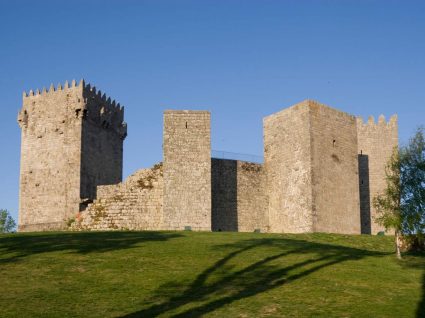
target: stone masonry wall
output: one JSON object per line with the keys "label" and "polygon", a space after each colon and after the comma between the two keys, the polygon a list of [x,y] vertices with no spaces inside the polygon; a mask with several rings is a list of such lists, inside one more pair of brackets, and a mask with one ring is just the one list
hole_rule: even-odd
{"label": "stone masonry wall", "polygon": [[126,125],[124,121],[124,108],[102,95],[93,88],[88,87],[83,91],[86,104],[82,115],[84,118],[82,128],[81,155],[81,199],[92,199],[96,198],[96,186],[101,185],[116,184],[122,181],[123,157],[123,141],[127,134]]}
{"label": "stone masonry wall", "polygon": [[48,92],[44,88],[42,93],[30,91],[29,95],[24,94],[23,105],[18,117],[18,121],[22,130],[21,141],[20,184],[19,205],[19,231],[34,231],[59,229],[64,228],[64,221],[79,211],[80,195],[80,174],[81,134],[82,121],[76,115],[75,110],[83,108],[84,102],[82,94],[82,84],[77,86],[74,81],[71,87],[66,87],[57,90],[52,86]]}
{"label": "stone masonry wall", "polygon": [[162,164],[158,164],[150,169],[143,169],[128,177],[124,182],[114,185],[99,186],[97,189],[97,198],[93,203],[89,204],[86,210],[82,212],[79,218],[72,224],[71,228],[75,230],[112,230],[116,229],[141,230],[162,230],[163,214],[163,169]]}
{"label": "stone masonry wall", "polygon": [[376,234],[381,231],[385,231],[383,227],[378,225],[374,220],[376,216],[376,211],[372,206],[373,199],[376,195],[383,192],[386,186],[385,177],[385,167],[392,153],[394,147],[398,145],[398,134],[397,115],[391,117],[387,124],[382,114],[376,124],[372,115],[369,119],[368,123],[364,123],[361,118],[357,118],[358,147],[359,161],[359,183],[361,202],[361,225],[362,233],[367,234]]}
{"label": "stone masonry wall", "polygon": [[48,90],[24,93],[22,108],[18,116],[18,122],[22,130],[19,208],[19,231],[33,231],[66,229],[71,221],[74,230],[104,230],[119,229],[142,230],[182,230],[188,227],[196,231],[255,231],[285,233],[321,232],[374,234],[383,230],[374,220],[376,213],[371,204],[373,198],[385,189],[385,166],[398,142],[397,117],[393,116],[387,124],[382,114],[377,124],[372,117],[367,124],[352,116],[316,102],[307,100],[264,118],[264,165],[235,160],[211,159],[210,113],[206,111],[164,111],[163,164],[159,164],[150,169],[139,170],[122,183],[123,143],[127,133],[123,108],[83,81],[77,85],[74,80],[71,85],[52,87]]}
{"label": "stone masonry wall", "polygon": [[164,229],[181,230],[190,226],[192,230],[211,231],[211,151],[210,128],[210,113],[206,111],[173,111],[169,110],[164,112],[164,133],[163,137],[164,167]]}
{"label": "stone masonry wall", "polygon": [[313,101],[309,101],[310,115],[310,126],[312,154],[313,223],[313,232],[324,232],[354,234],[360,234],[359,192],[358,181],[357,136],[355,117]]}
{"label": "stone masonry wall", "polygon": [[287,232],[300,233],[313,231],[312,205],[311,168],[310,123],[308,102],[304,102],[269,116],[263,119],[264,133],[264,154],[265,162],[264,166],[267,174],[266,192],[269,196],[268,207],[268,218],[266,222],[269,226],[270,232]]}
{"label": "stone masonry wall", "polygon": [[251,232],[258,229],[264,232],[268,230],[266,226],[266,217],[268,205],[268,197],[265,191],[265,182],[266,180],[263,166],[259,164],[233,160],[219,159],[212,159],[212,231],[228,231]]}
{"label": "stone masonry wall", "polygon": [[22,109],[18,116],[18,122],[22,130],[21,145],[21,162],[19,208],[19,231],[32,231],[62,229],[66,227],[66,221],[71,218],[84,207],[84,202],[95,198],[95,189],[97,185],[121,182],[122,160],[122,144],[126,134],[126,127],[123,121],[123,109],[98,91],[81,81],[78,86],[74,80],[69,87],[67,81],[63,87],[59,84],[56,88],[52,85],[48,91],[24,93]]}

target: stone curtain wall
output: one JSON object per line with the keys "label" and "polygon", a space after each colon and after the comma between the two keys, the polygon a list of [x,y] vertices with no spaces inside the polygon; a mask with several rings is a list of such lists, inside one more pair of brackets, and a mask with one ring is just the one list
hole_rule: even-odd
{"label": "stone curtain wall", "polygon": [[[49,90],[24,93],[22,110],[18,114],[18,122],[22,130],[21,147],[21,154],[19,231],[31,231],[61,229],[66,227],[66,220],[71,218],[83,208],[80,204],[95,197],[95,189],[98,184],[109,184],[121,181],[122,161],[122,143],[126,133],[126,128],[123,122],[123,109],[98,91],[81,81],[78,86],[74,80],[69,87],[67,81],[63,87],[59,84],[56,88],[52,85]],[[110,120],[104,124],[104,118],[109,116]]]}
{"label": "stone curtain wall", "polygon": [[355,117],[313,101],[309,101],[312,166],[313,212],[313,232],[324,232],[354,234],[360,234],[359,192],[358,179],[357,136]]}
{"label": "stone curtain wall", "polygon": [[212,231],[238,231],[238,165],[238,161],[234,160],[218,159],[211,159],[211,166],[212,198]]}
{"label": "stone curtain wall", "polygon": [[263,122],[264,130],[264,148],[265,168],[267,175],[266,191],[269,195],[267,224],[269,224],[270,232],[280,233],[285,232],[300,233],[313,231],[312,205],[311,168],[310,122],[308,102],[304,102],[264,118]]}
{"label": "stone curtain wall", "polygon": [[266,225],[267,201],[268,197],[265,191],[265,174],[263,166],[260,164],[234,160],[218,159],[212,159],[212,231],[229,231],[252,232],[257,229],[265,232],[268,230]]}
{"label": "stone curtain wall", "polygon": [[150,169],[143,169],[128,177],[126,181],[115,185],[99,186],[97,189],[97,198],[93,203],[89,204],[87,208],[75,222],[70,227],[75,230],[114,230],[118,229],[139,230],[158,230],[162,229],[163,217],[163,168],[161,163]]}
{"label": "stone curtain wall", "polygon": [[361,118],[357,119],[359,165],[359,185],[361,201],[361,219],[362,233],[369,234],[375,234],[386,229],[378,225],[374,220],[376,212],[372,205],[373,199],[378,193],[382,193],[386,187],[385,176],[385,167],[391,155],[393,150],[398,144],[398,134],[397,115],[391,117],[388,123],[385,121],[385,117],[381,114],[377,124],[372,116],[371,116],[366,124]]}
{"label": "stone curtain wall", "polygon": [[197,231],[211,231],[211,152],[210,129],[210,113],[206,111],[173,111],[169,110],[164,112],[164,130],[163,141],[164,163],[164,229],[175,230],[183,230],[186,226]]}

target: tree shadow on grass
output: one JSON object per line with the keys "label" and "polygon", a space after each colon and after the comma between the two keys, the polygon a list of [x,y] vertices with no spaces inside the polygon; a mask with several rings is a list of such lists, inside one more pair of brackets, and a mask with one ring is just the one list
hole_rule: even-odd
{"label": "tree shadow on grass", "polygon": [[416,311],[416,318],[425,318],[425,251],[415,251],[413,252],[409,252],[404,255],[403,258],[402,266],[408,268],[413,268],[423,270],[422,283],[421,299],[418,304]]}
{"label": "tree shadow on grass", "polygon": [[422,280],[422,298],[418,305],[417,310],[416,318],[421,318],[425,317],[425,272],[424,272]]}
{"label": "tree shadow on grass", "polygon": [[35,254],[63,251],[68,251],[71,253],[76,253],[85,254],[95,252],[106,252],[115,250],[131,248],[141,243],[152,241],[164,241],[182,236],[178,233],[156,232],[125,232],[113,231],[111,232],[58,232],[54,233],[50,232],[6,235],[7,236],[0,236],[0,264],[13,262]]}
{"label": "tree shadow on grass", "polygon": [[[152,298],[153,304],[137,312],[123,316],[128,318],[139,317],[156,317],[163,314],[170,317],[200,317],[215,310],[239,300],[257,295],[297,280],[329,266],[348,261],[358,260],[370,256],[384,256],[388,253],[378,252],[327,244],[315,243],[296,239],[276,238],[246,240],[236,244],[223,245],[217,248],[232,250],[227,255],[216,262],[197,276],[188,286],[185,290],[181,291],[181,286],[185,283],[175,282],[169,283],[160,287]],[[237,269],[232,264],[238,257],[240,262],[247,259],[264,247],[269,252],[273,249],[274,253],[268,257],[251,262],[243,268]],[[165,300],[157,304],[157,298],[164,298],[165,294]],[[292,263],[284,263],[288,260],[287,256],[291,256]]]}

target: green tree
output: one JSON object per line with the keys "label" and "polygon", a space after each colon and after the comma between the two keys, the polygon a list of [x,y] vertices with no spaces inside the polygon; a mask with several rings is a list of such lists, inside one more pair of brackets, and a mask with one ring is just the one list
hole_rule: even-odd
{"label": "green tree", "polygon": [[419,127],[414,135],[410,140],[407,146],[394,149],[393,153],[386,167],[386,187],[385,191],[374,198],[373,204],[379,213],[375,220],[382,225],[388,230],[394,229],[397,257],[401,258],[400,248],[402,235],[406,234],[416,239],[416,244],[423,247],[424,246],[425,226],[425,136],[423,127]]}
{"label": "green tree", "polygon": [[16,225],[16,224],[14,220],[11,216],[8,211],[4,209],[0,209],[0,233],[6,233],[11,232],[15,229]]}
{"label": "green tree", "polygon": [[385,227],[386,230],[394,230],[395,238],[396,253],[398,258],[401,258],[401,241],[403,218],[401,208],[401,195],[403,191],[403,187],[400,176],[402,162],[399,150],[396,146],[393,151],[392,155],[387,164],[385,169],[386,181],[386,187],[383,193],[376,196],[373,200],[373,204],[378,213],[375,221],[379,224]]}
{"label": "green tree", "polygon": [[425,231],[425,144],[424,127],[419,127],[415,134],[406,147],[402,149],[401,157],[402,161],[401,170],[401,182],[403,186],[403,192],[401,195],[401,206],[403,213],[403,232],[407,234],[416,236],[423,242]]}

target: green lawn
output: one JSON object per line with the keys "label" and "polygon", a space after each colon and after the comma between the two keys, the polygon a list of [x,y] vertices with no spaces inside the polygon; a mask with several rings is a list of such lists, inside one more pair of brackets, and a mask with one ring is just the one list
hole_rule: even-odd
{"label": "green lawn", "polygon": [[392,237],[315,234],[287,235],[252,233],[139,232],[96,232],[68,233],[13,234],[0,236],[0,317],[425,317],[425,255],[407,255],[399,262],[393,254]]}

